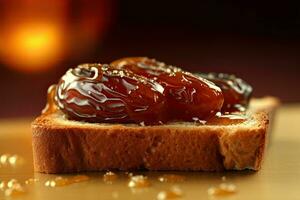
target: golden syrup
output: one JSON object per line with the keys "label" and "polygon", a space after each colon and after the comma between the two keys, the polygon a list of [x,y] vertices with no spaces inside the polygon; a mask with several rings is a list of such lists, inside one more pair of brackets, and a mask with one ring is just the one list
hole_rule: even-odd
{"label": "golden syrup", "polygon": [[162,200],[173,199],[180,198],[184,195],[183,194],[182,190],[178,187],[174,187],[168,190],[164,190],[159,192],[157,196],[157,198],[158,200]]}
{"label": "golden syrup", "polygon": [[70,178],[56,177],[55,179],[49,180],[45,182],[45,186],[50,187],[59,187],[66,186],[72,184],[81,182],[89,180],[89,177],[85,175],[76,175],[78,176],[70,177]]}
{"label": "golden syrup", "polygon": [[110,171],[106,172],[103,176],[103,181],[108,184],[111,184],[118,179],[118,175],[113,172]]}
{"label": "golden syrup", "polygon": [[148,181],[148,177],[141,175],[136,175],[131,177],[130,176],[130,181],[128,183],[128,187],[133,188],[142,188],[149,187],[151,184],[149,180]]}
{"label": "golden syrup", "polygon": [[161,182],[183,182],[185,179],[185,177],[180,175],[172,174],[165,174],[161,176],[157,179]]}
{"label": "golden syrup", "polygon": [[214,196],[223,196],[235,194],[237,191],[236,186],[233,184],[227,183],[223,183],[221,184],[217,187],[212,187],[208,189],[208,194]]}

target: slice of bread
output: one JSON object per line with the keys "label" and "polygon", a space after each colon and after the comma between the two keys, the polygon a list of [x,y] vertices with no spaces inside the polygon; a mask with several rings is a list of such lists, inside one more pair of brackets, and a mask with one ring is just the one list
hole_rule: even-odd
{"label": "slice of bread", "polygon": [[234,170],[251,169],[256,170],[260,169],[267,140],[267,131],[269,123],[269,118],[268,114],[275,109],[278,104],[277,100],[273,98],[263,98],[251,101],[250,107],[246,121],[235,124],[227,124],[219,123],[211,125],[204,125],[200,123],[188,122],[180,122],[154,126],[145,126],[134,124],[122,124],[90,123],[68,120],[64,116],[60,111],[54,113],[42,115],[35,120],[32,125],[33,137],[33,147],[34,167],[36,172],[55,173],[67,173],[83,171],[94,171],[114,169],[121,170],[134,170],[138,169],[159,170],[198,170],[205,171]]}

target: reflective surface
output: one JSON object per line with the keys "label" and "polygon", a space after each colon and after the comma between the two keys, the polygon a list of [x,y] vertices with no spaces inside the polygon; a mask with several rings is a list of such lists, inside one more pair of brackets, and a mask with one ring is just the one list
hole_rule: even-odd
{"label": "reflective surface", "polygon": [[[24,188],[25,192],[13,197],[7,197],[7,199],[26,199],[30,200],[41,199],[45,200],[60,199],[70,199],[74,200],[81,199],[160,199],[165,196],[172,197],[172,195],[180,199],[224,199],[228,200],[235,199],[298,199],[300,195],[299,187],[300,173],[300,147],[300,136],[299,132],[300,128],[299,122],[300,118],[300,105],[290,105],[288,106],[283,106],[279,111],[276,118],[270,144],[267,150],[265,161],[262,169],[258,172],[247,171],[237,172],[212,173],[196,172],[133,172],[133,175],[143,175],[148,176],[149,186],[140,188],[134,188],[128,187],[128,183],[132,174],[123,172],[116,172],[117,178],[112,181],[104,181],[103,176],[106,172],[80,174],[89,176],[89,179],[84,178],[77,182],[57,187],[49,187],[45,186],[46,182],[54,179],[59,176],[73,180],[76,174],[68,175],[50,175],[37,173],[33,173],[31,143],[30,120],[12,120],[0,121],[0,155],[6,154],[17,155],[23,158],[23,161],[14,165],[0,165],[0,180],[5,182],[15,178]],[[212,188],[218,188],[222,183],[226,183],[230,190],[235,186],[235,192],[227,192],[230,194],[212,196],[207,193]],[[174,174],[183,176],[185,179],[178,181],[166,181],[162,182],[158,179],[166,174]],[[0,199],[5,199],[4,193],[0,188]],[[34,178],[39,181],[32,180],[28,181],[29,178]],[[25,184],[26,179],[28,184]]]}

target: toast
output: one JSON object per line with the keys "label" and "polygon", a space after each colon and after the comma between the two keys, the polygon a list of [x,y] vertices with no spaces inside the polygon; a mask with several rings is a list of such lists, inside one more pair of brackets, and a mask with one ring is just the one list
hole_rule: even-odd
{"label": "toast", "polygon": [[213,124],[204,124],[193,122],[179,122],[160,125],[146,126],[135,124],[88,123],[66,119],[61,111],[43,114],[32,123],[32,136],[34,167],[36,172],[53,173],[69,173],[87,171],[114,170],[136,170],[140,169],[155,170],[213,171],[230,170],[241,170],[245,169],[260,170],[266,145],[268,141],[267,137],[271,116],[278,105],[278,99],[271,97],[251,100],[245,121],[234,124],[228,124],[221,122]]}

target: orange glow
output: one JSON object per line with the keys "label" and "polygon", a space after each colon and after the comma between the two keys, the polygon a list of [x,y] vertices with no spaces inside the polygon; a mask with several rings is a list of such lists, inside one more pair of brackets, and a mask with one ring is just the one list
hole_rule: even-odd
{"label": "orange glow", "polygon": [[9,66],[17,70],[28,72],[43,71],[51,67],[58,61],[61,56],[62,52],[62,34],[60,29],[56,26],[51,24],[43,23],[31,23],[27,24],[24,24],[14,27],[14,29],[6,33],[5,38],[0,47],[0,52],[3,59]]}
{"label": "orange glow", "polygon": [[75,62],[77,59],[84,58],[95,49],[103,37],[106,30],[110,22],[112,14],[111,7],[113,0],[92,0],[87,3],[83,0],[74,2],[70,0],[21,0],[17,1],[0,1],[0,62],[5,67],[18,71],[27,73],[36,72],[46,72],[59,67],[62,61],[71,61]]}

